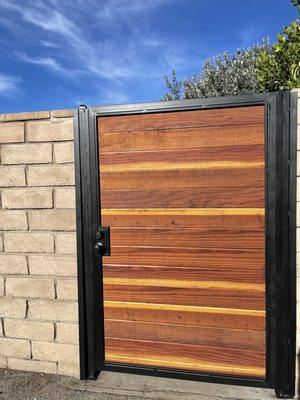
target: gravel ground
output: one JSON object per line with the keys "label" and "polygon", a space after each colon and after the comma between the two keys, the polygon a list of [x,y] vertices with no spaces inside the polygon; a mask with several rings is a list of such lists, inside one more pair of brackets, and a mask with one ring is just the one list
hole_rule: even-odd
{"label": "gravel ground", "polygon": [[267,400],[276,399],[273,390],[203,383],[132,375],[103,372],[97,381],[80,381],[74,378],[20,371],[16,371],[0,369],[0,400],[113,400],[215,400]]}

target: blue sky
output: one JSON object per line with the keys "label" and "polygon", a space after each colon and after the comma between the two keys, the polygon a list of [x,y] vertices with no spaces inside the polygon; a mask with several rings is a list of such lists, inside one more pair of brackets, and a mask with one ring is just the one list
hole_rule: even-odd
{"label": "blue sky", "polygon": [[24,0],[0,0],[0,113],[61,108],[73,108],[82,103],[93,105],[160,100],[164,91],[163,76],[175,68],[180,78],[200,71],[204,60],[225,50],[231,52],[238,48],[246,47],[268,36],[272,42],[282,27],[298,17],[295,9],[288,0]]}

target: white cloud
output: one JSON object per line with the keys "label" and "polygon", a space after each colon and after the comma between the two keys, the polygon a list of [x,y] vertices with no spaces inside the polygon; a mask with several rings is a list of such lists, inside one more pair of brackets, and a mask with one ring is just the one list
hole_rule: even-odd
{"label": "white cloud", "polygon": [[10,98],[15,96],[20,93],[20,84],[21,80],[19,77],[5,74],[4,73],[0,73],[0,96],[2,96]]}
{"label": "white cloud", "polygon": [[19,51],[15,52],[16,55],[18,60],[27,63],[29,63],[43,66],[53,71],[58,72],[64,72],[64,70],[59,64],[56,60],[50,57],[36,57],[38,58],[29,57],[26,53],[18,52]]}

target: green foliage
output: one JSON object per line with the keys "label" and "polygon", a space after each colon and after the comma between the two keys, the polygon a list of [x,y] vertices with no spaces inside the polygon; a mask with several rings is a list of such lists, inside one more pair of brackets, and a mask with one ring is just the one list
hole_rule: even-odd
{"label": "green foliage", "polygon": [[213,97],[229,95],[233,95],[251,93],[259,91],[259,84],[257,78],[256,65],[259,54],[263,51],[269,55],[271,47],[265,39],[261,44],[254,45],[248,49],[238,50],[232,56],[227,52],[207,60],[204,65],[202,72],[199,76],[194,75],[181,81],[177,79],[175,70],[170,77],[165,77],[166,86],[168,90],[162,100],[176,100],[182,98],[187,99]]}
{"label": "green foliage", "polygon": [[[283,32],[278,35],[278,42],[273,45],[272,52],[268,54],[264,51],[262,51],[258,59],[257,67],[258,71],[258,79],[260,86],[260,90],[265,91],[290,90],[290,89],[300,87],[300,22],[298,18],[288,26],[284,28]],[[300,5],[298,0],[293,0],[293,4],[300,10]]]}

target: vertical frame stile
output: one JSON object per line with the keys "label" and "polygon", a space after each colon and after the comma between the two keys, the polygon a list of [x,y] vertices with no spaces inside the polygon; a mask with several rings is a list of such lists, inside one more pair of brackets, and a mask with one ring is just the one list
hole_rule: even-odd
{"label": "vertical frame stile", "polygon": [[94,250],[95,242],[95,225],[100,213],[98,203],[99,196],[98,189],[98,162],[97,153],[95,146],[97,138],[95,122],[90,110],[86,106],[81,106],[75,113],[74,135],[75,147],[76,195],[78,274],[80,355],[80,373],[81,379],[92,379],[96,378],[100,371],[101,363],[103,359],[103,347],[100,339],[104,336],[101,330],[103,326],[102,310],[103,306],[99,263],[100,262]]}
{"label": "vertical frame stile", "polygon": [[[74,113],[77,229],[78,271],[79,305],[80,355],[81,379],[94,379],[101,370],[107,370],[193,380],[275,388],[278,397],[293,397],[295,381],[295,270],[296,151],[296,102],[294,95],[279,93],[271,93],[196,100],[134,104],[93,108],[81,107]],[[265,105],[266,189],[266,298],[267,319],[266,380],[238,377],[200,374],[187,371],[171,370],[160,368],[129,366],[104,362],[104,333],[102,271],[102,259],[95,250],[96,239],[95,234],[101,224],[100,200],[98,131],[97,124],[98,117],[109,115],[137,114],[211,108],[257,105]]]}

